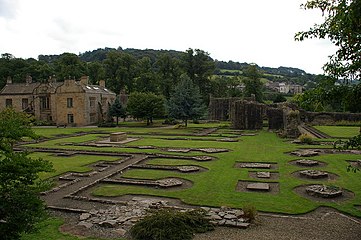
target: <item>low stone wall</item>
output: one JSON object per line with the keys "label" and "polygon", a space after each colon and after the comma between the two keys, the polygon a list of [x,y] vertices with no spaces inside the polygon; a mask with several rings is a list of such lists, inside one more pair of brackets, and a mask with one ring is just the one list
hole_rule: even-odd
{"label": "low stone wall", "polygon": [[301,120],[307,123],[321,124],[326,123],[342,121],[347,121],[354,122],[361,121],[361,113],[351,113],[331,112],[311,112],[301,111]]}

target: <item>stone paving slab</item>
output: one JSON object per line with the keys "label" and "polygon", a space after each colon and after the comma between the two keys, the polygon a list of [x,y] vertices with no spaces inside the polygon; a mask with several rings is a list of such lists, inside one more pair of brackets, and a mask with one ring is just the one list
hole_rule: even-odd
{"label": "stone paving slab", "polygon": [[270,187],[268,183],[251,183],[247,185],[247,189],[251,190],[260,191],[269,191],[270,189]]}

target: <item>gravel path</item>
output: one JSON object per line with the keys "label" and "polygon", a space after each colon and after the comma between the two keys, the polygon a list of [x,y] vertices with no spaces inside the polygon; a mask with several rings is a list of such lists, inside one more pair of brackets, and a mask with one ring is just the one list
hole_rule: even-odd
{"label": "gravel path", "polygon": [[259,214],[258,223],[253,225],[247,229],[242,230],[229,228],[219,227],[214,231],[196,235],[193,240],[218,240],[222,239],[233,240],[264,240],[271,240],[275,239],[280,240],[346,240],[356,240],[361,239],[361,219],[353,218],[342,214],[333,209],[325,208],[320,208],[315,211],[308,214],[297,216],[278,215],[266,214]]}

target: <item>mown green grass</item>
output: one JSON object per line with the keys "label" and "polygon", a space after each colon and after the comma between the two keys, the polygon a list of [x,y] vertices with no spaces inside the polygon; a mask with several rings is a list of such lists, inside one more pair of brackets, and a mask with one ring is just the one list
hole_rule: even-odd
{"label": "mown green grass", "polygon": [[43,173],[39,174],[41,179],[45,179],[53,177],[70,171],[75,172],[87,172],[93,170],[87,165],[100,161],[115,161],[121,159],[118,157],[105,156],[87,155],[78,155],[62,157],[56,156],[53,154],[36,152],[29,155],[32,158],[41,158],[49,161],[53,164],[54,172]]}
{"label": "mown green grass", "polygon": [[[78,239],[87,240],[101,240],[103,239],[97,238],[79,237],[68,234],[62,233],[59,231],[59,227],[63,224],[64,224],[64,221],[58,218],[50,218],[45,221],[38,224],[39,231],[34,233],[29,234],[25,234],[24,233],[20,240],[80,240]],[[120,240],[122,239],[117,239]]]}
{"label": "mown green grass", "polygon": [[360,127],[354,126],[314,126],[316,129],[327,134],[332,137],[337,138],[349,138],[358,135],[360,130]]}
{"label": "mown green grass", "polygon": [[[206,124],[192,124],[185,130],[181,128],[146,128],[140,127],[109,129],[104,129],[110,132],[122,129],[131,130],[131,136],[142,137],[137,141],[128,143],[127,146],[151,145],[162,148],[228,148],[229,152],[213,154],[206,154],[199,152],[192,152],[184,154],[165,152],[158,149],[140,149],[115,147],[99,148],[79,146],[64,145],[64,143],[80,143],[97,140],[105,134],[92,134],[81,136],[50,140],[43,142],[27,145],[31,147],[46,147],[67,150],[71,149],[105,151],[132,153],[165,153],[175,155],[175,159],[166,159],[158,158],[149,160],[147,164],[168,165],[193,165],[200,166],[209,170],[198,173],[183,173],[175,171],[140,169],[134,169],[123,172],[123,176],[129,178],[152,179],[159,179],[169,177],[175,177],[187,179],[193,183],[192,188],[176,190],[125,185],[102,185],[95,189],[94,194],[101,196],[117,196],[129,194],[134,194],[158,196],[177,198],[188,204],[210,206],[226,206],[240,208],[246,204],[253,204],[259,211],[279,213],[299,214],[309,212],[320,206],[327,206],[332,207],[351,215],[361,217],[361,211],[354,207],[361,204],[361,173],[353,173],[345,171],[349,160],[361,159],[359,155],[336,154],[323,155],[311,158],[329,163],[322,170],[328,171],[339,176],[336,180],[327,183],[347,189],[355,193],[355,198],[344,202],[337,202],[313,201],[296,194],[293,189],[300,185],[321,182],[294,178],[292,172],[304,169],[290,164],[288,162],[299,158],[285,153],[301,148],[321,147],[319,146],[295,145],[283,139],[278,138],[276,134],[264,131],[257,132],[258,136],[239,136],[239,142],[228,142],[185,140],[165,140],[167,136],[151,134],[156,132],[174,137],[179,134],[199,132],[203,126],[212,127],[223,127],[216,132],[206,137],[187,136],[190,138],[203,138],[218,139],[227,134],[235,136],[233,130],[225,128],[221,123]],[[269,170],[279,172],[280,178],[269,182],[279,182],[280,192],[276,194],[249,192],[236,192],[236,185],[239,180],[252,181],[261,181],[249,177],[249,171],[256,171],[256,169],[243,169],[234,167],[236,162],[266,162],[277,163],[277,169]],[[87,165],[100,160],[112,161],[118,159],[112,157],[75,155],[70,157],[58,157],[48,153],[32,153],[31,157],[40,157],[52,161],[56,172],[41,175],[42,178],[52,177],[68,171],[84,172],[91,170]],[[62,224],[57,220],[51,220],[45,228],[55,232],[53,236],[41,235],[37,238],[23,238],[26,239],[77,239],[70,236],[64,236],[57,231],[57,224]],[[204,155],[215,156],[217,160],[202,162],[176,159],[176,155]],[[60,130],[49,129],[50,133],[43,129],[43,134],[50,136]],[[71,134],[77,131],[88,131],[88,128],[80,129],[69,129],[67,133]],[[331,127],[339,130],[332,130],[341,132],[345,136],[344,132],[337,127]]]}
{"label": "mown green grass", "polygon": [[[293,145],[278,138],[275,134],[261,131],[257,137],[243,137],[241,142],[233,143],[203,142],[199,143],[190,141],[184,142],[170,141],[167,145],[189,147],[196,144],[200,147],[209,147],[228,148],[233,150],[227,153],[211,154],[219,159],[208,162],[200,162],[180,160],[158,159],[151,160],[149,164],[174,165],[196,165],[201,166],[210,170],[197,174],[190,174],[159,170],[144,170],[138,169],[127,171],[123,177],[157,179],[168,177],[179,177],[192,181],[194,185],[191,189],[177,190],[172,190],[145,188],[138,186],[130,186],[108,185],[100,187],[94,191],[95,195],[112,196],[131,194],[142,194],[178,198],[189,204],[199,205],[241,207],[247,203],[254,204],[259,211],[298,214],[310,211],[320,206],[330,206],[353,215],[361,216],[361,212],[353,206],[361,202],[361,185],[360,181],[361,175],[347,172],[346,168],[348,164],[345,160],[355,160],[360,156],[342,154],[324,155],[313,158],[327,162],[328,166],[324,169],[340,176],[337,180],[331,183],[354,192],[356,196],[351,201],[337,203],[321,202],[315,202],[298,195],[292,190],[299,185],[320,182],[298,179],[294,177],[290,173],[303,169],[288,163],[288,162],[299,158],[283,153],[295,150],[297,146]],[[240,192],[235,191],[238,180],[258,181],[249,177],[247,172],[253,169],[242,169],[234,168],[235,162],[276,162],[278,169],[271,171],[278,171],[281,179],[269,181],[280,183],[280,193],[275,195],[266,193]],[[167,143],[160,140],[159,145]]]}

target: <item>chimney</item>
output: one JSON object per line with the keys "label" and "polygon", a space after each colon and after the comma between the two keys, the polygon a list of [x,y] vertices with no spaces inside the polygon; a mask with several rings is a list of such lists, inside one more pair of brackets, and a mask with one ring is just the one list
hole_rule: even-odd
{"label": "chimney", "polygon": [[84,85],[88,85],[89,83],[89,77],[87,76],[82,76],[80,80],[81,84]]}
{"label": "chimney", "polygon": [[30,75],[26,75],[26,84],[31,84],[32,82],[32,77]]}
{"label": "chimney", "polygon": [[105,88],[105,80],[99,80],[99,86]]}
{"label": "chimney", "polygon": [[12,79],[9,75],[7,78],[7,84],[12,84]]}

